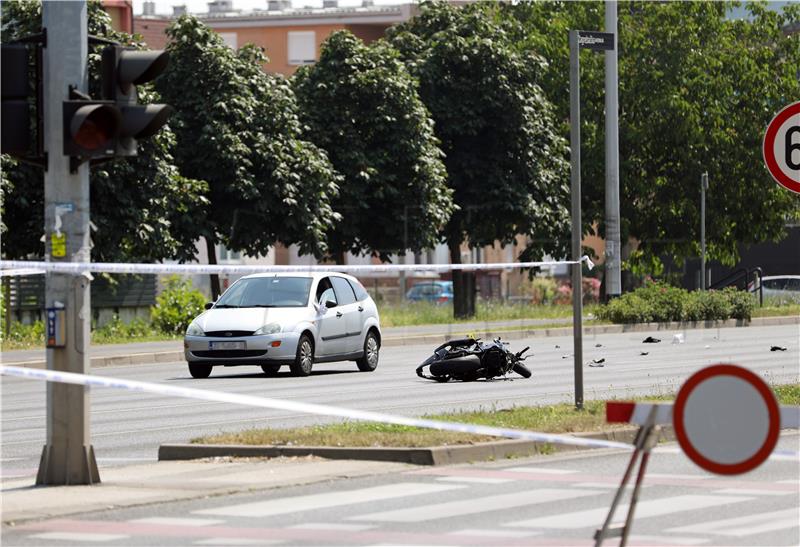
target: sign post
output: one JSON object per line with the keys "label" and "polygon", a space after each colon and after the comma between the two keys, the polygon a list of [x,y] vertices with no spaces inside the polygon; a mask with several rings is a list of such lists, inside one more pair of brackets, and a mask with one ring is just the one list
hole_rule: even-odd
{"label": "sign post", "polygon": [[762,150],[764,160],[768,170],[777,183],[790,191],[800,194],[800,102],[796,102],[787,106],[778,113],[769,124],[765,133]]}
{"label": "sign post", "polygon": [[571,241],[572,259],[577,262],[572,265],[572,278],[574,361],[575,404],[577,409],[583,409],[582,297],[582,280],[581,243],[582,237],[581,204],[580,144],[580,59],[579,54],[581,48],[599,51],[606,51],[614,48],[614,34],[609,33],[569,30],[570,58],[570,147],[571,169],[571,222],[572,226]]}

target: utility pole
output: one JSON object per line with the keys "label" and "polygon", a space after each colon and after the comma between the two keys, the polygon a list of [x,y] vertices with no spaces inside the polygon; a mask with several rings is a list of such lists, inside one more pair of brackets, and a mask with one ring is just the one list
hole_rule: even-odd
{"label": "utility pole", "polygon": [[572,266],[573,329],[575,401],[576,409],[583,409],[582,318],[582,275],[581,250],[582,229],[581,216],[580,131],[580,62],[579,31],[569,30],[570,59],[570,147],[571,169],[571,222],[572,226],[571,241],[572,260],[576,261]]}
{"label": "utility pole", "polygon": [[[47,167],[45,174],[45,252],[47,261],[90,262],[89,217],[89,163],[82,163],[71,172],[70,157],[64,154],[64,140],[62,103],[70,98],[70,86],[82,93],[88,92],[88,56],[87,5],[85,1],[51,2],[42,3],[42,25],[48,35],[44,58],[44,132]],[[101,482],[90,438],[90,400],[88,387],[50,382],[47,386],[47,433],[36,482],[40,485],[91,484]],[[48,310],[48,333],[47,370],[85,374],[90,372],[90,276],[47,273],[46,278],[46,306]]]}
{"label": "utility pole", "polygon": [[[605,50],[605,156],[606,160],[605,183],[605,292],[608,299],[621,295],[621,247],[619,181],[618,96],[618,66],[617,47]],[[613,34],[615,45],[618,41],[617,14],[618,4],[616,0],[605,0],[605,32]]]}
{"label": "utility pole", "polygon": [[708,177],[708,173],[704,172],[701,176],[701,277],[700,283],[702,290],[706,290],[708,286],[706,270],[706,252],[705,229],[705,219],[706,215],[705,208],[705,204],[706,192],[709,186]]}

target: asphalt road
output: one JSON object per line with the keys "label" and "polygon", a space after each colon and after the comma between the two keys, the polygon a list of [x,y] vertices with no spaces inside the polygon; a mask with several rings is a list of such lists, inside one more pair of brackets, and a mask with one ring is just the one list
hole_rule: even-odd
{"label": "asphalt road", "polygon": [[[74,545],[366,545],[591,545],[594,531],[601,526],[630,455],[605,449],[566,456],[550,456],[468,465],[410,469],[362,477],[248,493],[88,513],[3,528],[4,546]],[[800,470],[796,461],[773,459],[746,475],[725,477],[711,475],[691,464],[674,444],[659,446],[652,455],[636,509],[628,545],[754,545],[791,546],[800,544]],[[779,448],[793,450],[800,448],[800,437],[792,433],[780,439]],[[622,522],[627,512],[627,495],[613,522]],[[618,545],[618,539],[609,539],[604,545]]]}
{"label": "asphalt road", "polygon": [[[417,378],[413,370],[431,352],[431,345],[384,348],[378,369],[371,373],[359,373],[354,363],[319,364],[310,378],[295,378],[283,372],[276,378],[267,378],[255,367],[216,368],[210,379],[193,380],[183,362],[100,368],[94,374],[127,379],[409,415],[477,408],[488,409],[566,401],[573,399],[573,365],[571,336],[512,342],[512,350],[531,345],[535,356],[526,362],[534,372],[533,378],[486,382],[441,384]],[[797,382],[800,378],[800,325],[694,330],[683,331],[684,344],[672,344],[673,332],[606,334],[584,338],[584,374],[586,399],[674,392],[691,372],[706,365],[721,362],[736,363],[754,370],[772,383]],[[323,422],[326,418],[242,406],[106,389],[92,390],[92,440],[100,467],[155,460],[159,444],[182,442],[201,435],[258,427],[286,427]],[[2,377],[2,472],[4,477],[34,475],[46,434],[44,382]],[[663,339],[660,344],[642,344],[648,334]],[[604,358],[603,367],[588,367],[591,360]],[[770,352],[772,345],[787,347],[786,351]]]}

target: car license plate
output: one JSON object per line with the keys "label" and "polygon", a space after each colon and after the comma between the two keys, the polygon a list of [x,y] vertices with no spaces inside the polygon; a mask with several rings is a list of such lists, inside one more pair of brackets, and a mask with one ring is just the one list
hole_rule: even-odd
{"label": "car license plate", "polygon": [[246,350],[246,341],[209,341],[209,350]]}

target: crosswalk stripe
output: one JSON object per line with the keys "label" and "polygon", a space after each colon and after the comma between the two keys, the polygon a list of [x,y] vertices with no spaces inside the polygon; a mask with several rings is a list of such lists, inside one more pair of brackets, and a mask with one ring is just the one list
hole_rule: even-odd
{"label": "crosswalk stripe", "polygon": [[183,526],[209,526],[224,523],[224,520],[212,519],[180,518],[154,517],[144,518],[127,521],[133,524],[147,524],[160,525]]}
{"label": "crosswalk stripe", "polygon": [[450,502],[385,511],[350,517],[348,520],[359,520],[390,522],[417,522],[479,513],[529,505],[540,504],[598,494],[596,490],[562,489],[537,489],[535,490],[477,498],[465,499]]}
{"label": "crosswalk stripe", "polygon": [[253,517],[263,517],[360,503],[434,493],[463,488],[467,486],[420,483],[399,483],[348,491],[339,491],[322,494],[316,494],[241,504],[194,511],[192,514],[224,516]]}
{"label": "crosswalk stripe", "polygon": [[751,488],[725,488],[727,489],[714,490],[713,493],[718,494],[750,495],[763,496],[782,496],[796,494],[796,492],[786,491]]}
{"label": "crosswalk stripe", "polygon": [[304,523],[288,527],[288,529],[311,530],[351,531],[354,532],[369,530],[375,528],[373,525],[340,523],[315,523]]}
{"label": "crosswalk stripe", "polygon": [[486,477],[452,476],[447,477],[439,477],[435,480],[442,482],[472,483],[485,484],[500,484],[513,482],[513,479],[492,478]]}
{"label": "crosswalk stripe", "polygon": [[[752,500],[752,497],[734,496],[681,495],[637,503],[635,515],[636,519],[651,517]],[[608,513],[608,506],[594,509],[565,513],[521,521],[507,523],[507,526],[539,528],[577,529],[601,524]],[[628,510],[628,504],[619,504],[615,515],[625,515]]]}
{"label": "crosswalk stripe", "polygon": [[493,530],[495,529],[465,529],[447,533],[449,535],[458,535],[476,537],[474,536],[483,537],[506,538],[522,538],[535,536],[541,534],[541,532],[533,531]]}
{"label": "crosswalk stripe", "polygon": [[717,534],[734,537],[739,537],[778,530],[794,528],[800,526],[798,519],[798,508],[794,508],[781,511],[763,513],[713,521],[678,527],[667,530],[667,532],[688,533],[700,533]]}
{"label": "crosswalk stripe", "polygon": [[667,536],[643,535],[631,534],[629,537],[629,541],[634,544],[657,545],[684,545],[689,546],[706,544],[710,542],[710,540],[705,538],[698,538]]}
{"label": "crosswalk stripe", "polygon": [[87,533],[51,532],[53,533],[45,533],[28,536],[29,538],[33,538],[47,540],[56,540],[82,542],[104,542],[120,540],[129,538],[129,535],[113,534]]}
{"label": "crosswalk stripe", "polygon": [[507,471],[529,473],[531,473],[561,475],[576,473],[578,472],[576,470],[560,469],[545,467],[518,467],[506,468],[502,471]]}

